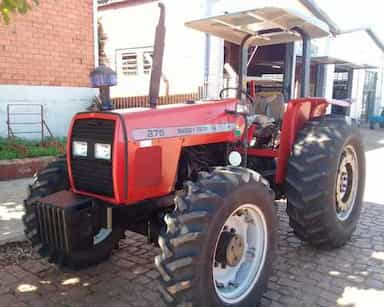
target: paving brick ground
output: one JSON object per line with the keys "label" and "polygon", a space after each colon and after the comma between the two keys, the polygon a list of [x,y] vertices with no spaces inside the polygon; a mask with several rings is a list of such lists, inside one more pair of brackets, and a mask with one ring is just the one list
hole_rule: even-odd
{"label": "paving brick ground", "polygon": [[[280,221],[277,259],[274,263],[274,271],[270,279],[269,287],[262,301],[262,306],[373,306],[384,306],[384,198],[382,194],[382,180],[380,181],[384,166],[382,159],[384,155],[384,132],[375,132],[367,138],[368,185],[365,205],[359,225],[351,241],[342,248],[334,251],[317,251],[295,238],[288,224],[284,201],[279,205],[278,214]],[[157,250],[146,242],[145,237],[128,232],[128,238],[122,242],[120,249],[115,252],[110,260],[100,265],[79,272],[63,271],[38,259],[33,259],[23,262],[19,265],[0,266],[0,306],[162,306],[157,290],[157,282],[158,274],[153,265],[153,258]]]}
{"label": "paving brick ground", "polygon": [[30,184],[32,180],[31,178],[24,178],[26,179],[21,179],[9,181],[0,181],[0,245],[9,242],[13,242],[23,240],[25,239],[22,226],[21,218],[23,214],[23,207],[22,202],[25,197],[28,184]]}

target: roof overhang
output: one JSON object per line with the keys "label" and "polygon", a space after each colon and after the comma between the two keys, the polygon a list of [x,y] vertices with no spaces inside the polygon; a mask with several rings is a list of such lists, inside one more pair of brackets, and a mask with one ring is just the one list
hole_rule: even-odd
{"label": "roof overhang", "polygon": [[320,56],[318,57],[312,57],[311,62],[314,64],[335,64],[337,68],[348,70],[353,69],[375,69],[379,67],[369,64],[360,64],[354,63],[337,58],[328,56]]}
{"label": "roof overhang", "polygon": [[312,63],[319,64],[337,64],[335,65],[342,64],[347,64],[348,62],[344,60],[335,57],[327,56],[318,56],[316,57],[312,57],[311,59]]}
{"label": "roof overhang", "polygon": [[329,29],[327,25],[315,17],[306,15],[291,9],[278,7],[264,7],[261,8],[211,17],[193,21],[187,22],[186,26],[218,37],[230,42],[237,44],[241,44],[242,40],[250,34],[255,37],[249,41],[249,45],[256,45],[261,46],[292,42],[297,40],[301,40],[301,36],[293,29],[300,28],[306,32],[312,38],[317,38],[324,37],[329,35]]}
{"label": "roof overhang", "polygon": [[348,63],[341,64],[337,65],[337,68],[342,69],[348,70],[361,69],[377,69],[380,67],[368,64],[357,64],[348,62]]}

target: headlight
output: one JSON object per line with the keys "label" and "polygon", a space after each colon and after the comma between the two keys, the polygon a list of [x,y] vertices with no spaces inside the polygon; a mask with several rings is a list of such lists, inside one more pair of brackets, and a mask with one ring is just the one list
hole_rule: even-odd
{"label": "headlight", "polygon": [[97,159],[110,160],[111,158],[111,146],[110,144],[106,144],[96,143],[94,146],[94,151],[96,160]]}
{"label": "headlight", "polygon": [[240,166],[242,162],[242,157],[240,153],[236,151],[232,151],[229,155],[228,157],[229,163],[233,166]]}
{"label": "headlight", "polygon": [[88,148],[87,142],[75,141],[74,141],[72,145],[72,152],[73,156],[81,157],[85,157],[87,156],[87,152]]}

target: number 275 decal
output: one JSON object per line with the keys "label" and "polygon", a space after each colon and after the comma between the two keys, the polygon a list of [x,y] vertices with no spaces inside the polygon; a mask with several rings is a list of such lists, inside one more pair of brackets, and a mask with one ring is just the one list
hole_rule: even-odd
{"label": "number 275 decal", "polygon": [[163,137],[165,136],[165,132],[164,129],[148,129],[147,132],[147,137],[150,138]]}

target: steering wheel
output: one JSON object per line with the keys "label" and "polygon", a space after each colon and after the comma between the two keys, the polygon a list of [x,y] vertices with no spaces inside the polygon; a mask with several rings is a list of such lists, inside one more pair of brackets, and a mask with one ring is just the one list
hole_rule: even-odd
{"label": "steering wheel", "polygon": [[[229,88],[224,88],[220,91],[219,96],[222,101],[224,99],[223,94],[225,91],[232,90],[236,90],[237,92],[238,88],[232,87],[227,87]],[[242,90],[241,89],[241,93],[245,95],[250,103],[251,105],[255,104],[255,101],[252,96],[249,95],[246,91]]]}

